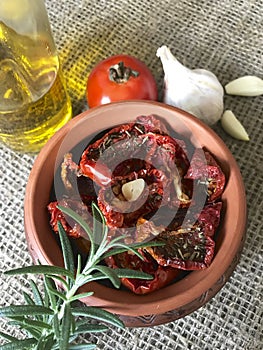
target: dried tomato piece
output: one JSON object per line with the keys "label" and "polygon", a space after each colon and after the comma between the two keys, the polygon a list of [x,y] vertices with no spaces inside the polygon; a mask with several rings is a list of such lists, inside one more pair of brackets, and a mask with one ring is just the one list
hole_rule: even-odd
{"label": "dried tomato piece", "polygon": [[[107,225],[111,228],[130,227],[135,226],[139,217],[148,213],[153,212],[159,208],[163,200],[164,187],[166,186],[166,178],[162,171],[152,168],[149,170],[141,169],[138,173],[133,172],[126,176],[115,177],[114,182],[111,187],[101,188],[98,194],[98,205],[106,220]],[[144,179],[146,185],[146,189],[136,201],[130,202],[125,199],[122,193],[122,186],[128,182],[140,178]]]}
{"label": "dried tomato piece", "polygon": [[146,161],[164,172],[169,180],[169,190],[171,201],[171,205],[187,207],[191,204],[192,184],[188,182],[183,178],[189,166],[189,162],[185,144],[183,140],[179,140],[169,136],[170,135],[164,135],[147,134],[139,136],[147,140],[143,143],[149,150],[145,156]]}
{"label": "dried tomato piece", "polygon": [[[98,162],[98,160],[102,158],[104,152],[115,144],[126,139],[131,136],[130,132],[134,125],[134,123],[130,123],[132,124],[127,124],[113,128],[102,137],[87,147],[84,151],[81,157],[80,163],[80,167],[82,174],[89,177],[99,185],[102,186],[108,186],[111,182],[111,173],[109,167],[102,161]],[[112,157],[108,157],[108,161],[112,160],[115,152],[112,147]]]}
{"label": "dried tomato piece", "polygon": [[144,133],[153,132],[151,133],[160,134],[168,134],[168,131],[165,125],[160,119],[161,118],[157,118],[153,115],[149,115],[147,116],[141,115],[136,118],[136,121],[144,126]]}
{"label": "dried tomato piece", "polygon": [[61,223],[65,231],[69,237],[78,238],[82,237],[87,239],[87,235],[85,232],[80,226],[80,225],[70,218],[66,216],[58,209],[58,205],[65,207],[71,208],[75,212],[81,216],[84,220],[90,224],[92,224],[91,217],[89,214],[88,207],[83,203],[79,200],[75,199],[70,199],[66,198],[59,201],[49,203],[47,208],[49,212],[50,216],[50,224],[54,232],[58,233],[58,222]]}
{"label": "dried tomato piece", "polygon": [[[166,228],[171,229],[173,229],[179,226],[181,226],[184,221],[188,208],[177,207],[170,207],[169,204],[161,207],[159,209],[155,214],[154,216],[151,216],[151,214],[143,216],[143,219],[149,221],[149,227],[153,227],[150,229],[152,229],[154,236],[157,236],[156,232],[160,233],[166,229]],[[145,222],[143,226],[147,227]],[[164,229],[160,230],[162,226],[163,228]]]}
{"label": "dried tomato piece", "polygon": [[64,155],[64,159],[62,164],[61,165],[61,179],[68,193],[72,192],[76,189],[77,179],[80,174],[79,173],[79,166],[73,161],[71,152]]}
{"label": "dried tomato piece", "polygon": [[153,164],[156,166],[160,166],[162,170],[167,170],[170,168],[172,171],[175,164],[177,169],[180,176],[183,176],[189,166],[189,162],[185,144],[183,140],[179,140],[172,137],[168,135],[161,135],[149,133],[144,135],[140,137],[147,138],[149,153],[147,154],[146,161]]}
{"label": "dried tomato piece", "polygon": [[127,268],[142,271],[152,275],[154,279],[150,280],[123,278],[121,280],[123,285],[137,294],[147,294],[154,291],[159,289],[167,285],[173,281],[181,276],[181,271],[177,269],[169,267],[165,267],[161,266],[146,252],[140,251],[144,258],[142,261],[139,257],[132,253],[127,252],[123,253],[110,257],[106,261],[107,265],[113,268]]}
{"label": "dried tomato piece", "polygon": [[180,269],[187,270],[197,270],[207,268],[211,263],[214,253],[215,242],[210,237],[206,237],[203,231],[201,231],[197,225],[193,226],[190,226],[183,229],[172,231],[167,230],[163,232],[158,236],[157,241],[166,242],[165,246],[161,247],[157,247],[147,248],[147,250],[160,265],[165,266],[169,266]]}
{"label": "dried tomato piece", "polygon": [[83,176],[79,176],[77,180],[78,194],[79,194],[82,201],[88,208],[90,210],[92,202],[97,202],[97,194],[98,190],[99,189],[95,188],[94,183],[91,179]]}
{"label": "dried tomato piece", "polygon": [[193,191],[193,181],[187,179],[175,177],[173,180],[172,186],[170,188],[170,201],[168,204],[170,208],[175,210],[176,211],[178,207],[183,208],[187,208],[191,205],[189,204],[194,204]]}
{"label": "dried tomato piece", "polygon": [[137,173],[142,169],[147,169],[151,167],[142,159],[135,158],[132,158],[128,159],[124,159],[126,160],[120,162],[115,168],[112,174],[112,177],[116,180],[122,177],[126,177],[130,174],[134,172]]}
{"label": "dried tomato piece", "polygon": [[[79,171],[79,166],[73,161],[71,153],[67,153],[64,157],[63,163],[61,165],[61,169],[60,176],[61,174],[61,179],[64,185],[62,192],[62,196],[65,195],[65,190],[68,197],[75,198],[76,199],[78,195],[87,206],[91,206],[92,202],[97,200],[97,195],[96,190],[94,186],[94,182],[91,179],[81,175]],[[58,192],[55,194],[59,196],[61,190],[59,186],[57,186],[56,191]]]}
{"label": "dried tomato piece", "polygon": [[[89,177],[101,186],[108,186],[111,182],[111,176],[110,167],[114,166],[113,162],[115,161],[116,165],[124,159],[135,157],[136,152],[140,149],[140,144],[144,141],[137,136],[150,132],[158,132],[162,133],[167,130],[164,125],[153,116],[141,116],[137,118],[137,122],[129,123],[113,128],[99,139],[87,147],[83,153],[80,162],[80,167],[82,174]],[[103,155],[107,149],[106,157],[103,158]],[[98,162],[100,159],[104,159],[102,161]]]}
{"label": "dried tomato piece", "polygon": [[213,157],[210,152],[204,150],[200,148],[197,148],[194,153],[191,161],[190,166],[185,177],[187,179],[198,180],[198,184],[205,187],[204,189],[207,193],[209,202],[214,201],[220,197],[224,189],[225,183],[225,176],[222,170],[219,165]]}
{"label": "dried tomato piece", "polygon": [[198,222],[203,224],[204,232],[206,236],[213,237],[218,226],[219,226],[222,207],[222,202],[216,202],[218,203],[209,204],[204,207],[201,211],[199,215],[196,215],[198,219]]}
{"label": "dried tomato piece", "polygon": [[221,203],[208,205],[202,209],[200,213],[194,214],[194,223],[190,220],[181,226],[167,229],[160,233],[156,238],[157,241],[165,242],[164,246],[145,248],[161,266],[169,266],[185,270],[195,270],[207,268],[210,264],[214,255],[215,242],[212,238],[219,223],[220,217]]}

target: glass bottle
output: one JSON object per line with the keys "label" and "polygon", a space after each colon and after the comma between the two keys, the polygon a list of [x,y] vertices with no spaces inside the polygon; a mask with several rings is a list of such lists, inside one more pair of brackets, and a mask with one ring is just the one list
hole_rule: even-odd
{"label": "glass bottle", "polygon": [[59,59],[52,35],[44,0],[0,0],[0,141],[16,151],[29,152],[38,152],[48,139],[72,117],[71,103],[65,85],[61,70]]}

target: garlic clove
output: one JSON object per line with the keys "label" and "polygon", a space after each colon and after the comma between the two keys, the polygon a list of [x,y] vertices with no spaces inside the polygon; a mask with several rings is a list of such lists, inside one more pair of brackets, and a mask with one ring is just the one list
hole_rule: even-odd
{"label": "garlic clove", "polygon": [[131,202],[135,201],[139,198],[143,191],[145,187],[145,181],[141,178],[125,183],[122,187],[122,193],[126,200]]}
{"label": "garlic clove", "polygon": [[230,95],[249,96],[258,96],[262,94],[263,94],[263,80],[258,77],[254,76],[248,75],[236,79],[232,81],[225,85],[225,89],[226,93]]}
{"label": "garlic clove", "polygon": [[240,122],[236,117],[231,110],[226,110],[223,114],[221,120],[221,124],[224,130],[230,135],[238,140],[249,141],[249,136],[242,124]]}

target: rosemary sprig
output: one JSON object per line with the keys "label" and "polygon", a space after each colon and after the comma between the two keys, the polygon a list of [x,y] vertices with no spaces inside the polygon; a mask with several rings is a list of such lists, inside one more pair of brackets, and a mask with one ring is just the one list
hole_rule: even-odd
{"label": "rosemary sprig", "polygon": [[[142,272],[128,269],[112,269],[100,263],[105,257],[128,250],[133,252],[141,257],[138,248],[145,247],[145,243],[135,245],[131,247],[122,242],[123,237],[118,237],[111,241],[106,240],[108,230],[103,216],[96,204],[92,204],[93,216],[93,231],[80,216],[69,208],[59,207],[61,211],[80,225],[86,232],[90,240],[90,250],[86,262],[82,268],[80,255],[75,269],[73,254],[70,242],[61,224],[59,223],[59,234],[64,260],[64,268],[46,265],[34,265],[7,271],[6,275],[29,274],[43,275],[43,295],[34,281],[30,279],[33,297],[24,292],[25,305],[12,305],[0,308],[0,316],[10,319],[9,324],[18,326],[28,337],[22,340],[0,332],[0,336],[8,342],[0,346],[0,350],[16,349],[39,350],[47,350],[94,349],[96,344],[73,344],[79,334],[102,332],[109,328],[103,323],[124,328],[123,322],[115,315],[98,307],[76,305],[75,301],[93,294],[92,290],[86,293],[78,293],[79,288],[89,282],[108,278],[117,289],[121,284],[120,278],[125,277],[130,278],[151,279],[152,276]],[[90,320],[98,320],[104,324],[92,324]],[[160,245],[160,243],[151,242],[147,245]],[[63,288],[57,287],[56,280]]]}

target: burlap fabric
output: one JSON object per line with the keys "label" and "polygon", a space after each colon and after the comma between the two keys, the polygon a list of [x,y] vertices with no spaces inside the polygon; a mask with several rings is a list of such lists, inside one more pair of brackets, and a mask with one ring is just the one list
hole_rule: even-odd
{"label": "burlap fabric", "polygon": [[[223,84],[234,78],[247,74],[254,74],[263,78],[262,60],[263,32],[262,18],[263,0],[158,0],[99,0],[46,0],[51,24],[61,59],[75,115],[87,108],[85,101],[85,84],[87,76],[94,64],[112,54],[123,53],[135,55],[146,63],[155,75],[161,96],[163,73],[160,62],[156,55],[156,49],[163,44],[168,45],[179,59],[190,67],[204,67],[214,72]],[[88,338],[97,344],[98,349],[131,350],[139,349],[148,350],[160,349],[229,350],[258,350],[263,348],[262,327],[262,247],[262,223],[263,219],[262,202],[262,106],[263,98],[227,97],[225,99],[225,107],[233,110],[245,126],[251,138],[249,142],[238,141],[225,134],[219,124],[215,128],[230,149],[239,164],[246,187],[248,207],[248,223],[246,240],[241,259],[229,281],[215,297],[199,310],[177,321],[164,325],[147,328],[121,330],[112,327],[108,332]],[[1,305],[22,302],[22,291],[29,291],[28,282],[23,278],[7,278],[1,273],[8,269],[31,263],[25,240],[23,221],[23,199],[28,176],[34,160],[33,156],[15,153],[0,145],[0,172],[1,176],[0,201],[1,214],[0,235]],[[17,332],[1,319],[1,330],[15,334]]]}

